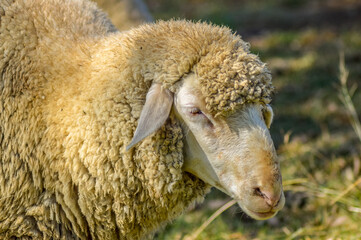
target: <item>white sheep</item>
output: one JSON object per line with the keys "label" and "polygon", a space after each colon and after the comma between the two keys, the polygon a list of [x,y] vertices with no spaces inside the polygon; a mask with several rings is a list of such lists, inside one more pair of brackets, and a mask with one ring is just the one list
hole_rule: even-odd
{"label": "white sheep", "polygon": [[211,186],[215,186],[237,200],[242,209],[254,219],[265,219],[273,216],[283,207],[284,201],[278,160],[267,128],[272,122],[272,110],[268,104],[273,90],[269,71],[257,57],[249,52],[249,46],[227,28],[185,21],[173,21],[144,25],[126,32],[118,32],[100,10],[91,2],[84,0],[38,0],[16,1],[0,0],[0,235],[0,239],[139,239],[151,234],[159,227],[179,215],[190,205],[201,201]]}

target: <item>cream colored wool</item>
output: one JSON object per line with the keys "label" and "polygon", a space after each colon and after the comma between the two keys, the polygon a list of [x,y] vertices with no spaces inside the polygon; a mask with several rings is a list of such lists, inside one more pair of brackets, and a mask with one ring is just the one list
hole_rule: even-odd
{"label": "cream colored wool", "polygon": [[124,33],[118,32],[102,12],[97,9],[93,3],[83,0],[36,0],[18,1],[0,0],[0,218],[0,239],[128,239],[139,239],[155,231],[158,227],[182,213],[189,205],[202,200],[209,188],[204,182],[182,171],[183,157],[183,134],[178,121],[172,113],[162,128],[126,153],[125,147],[132,139],[147,91],[152,82],[158,82],[172,91],[176,91],[179,80],[190,72],[195,72],[200,79],[208,110],[220,117],[247,102],[269,102],[272,89],[268,70],[256,56],[249,53],[248,45],[228,29],[201,23],[182,21],[172,21],[146,25]]}

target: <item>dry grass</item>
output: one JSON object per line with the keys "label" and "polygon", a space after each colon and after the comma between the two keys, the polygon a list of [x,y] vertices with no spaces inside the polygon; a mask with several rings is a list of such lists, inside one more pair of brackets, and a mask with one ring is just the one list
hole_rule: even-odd
{"label": "dry grass", "polygon": [[191,234],[184,237],[184,240],[195,240],[206,228],[211,222],[221,214],[232,206],[237,203],[236,200],[232,200],[228,202],[221,207],[214,213],[198,228]]}
{"label": "dry grass", "polygon": [[350,90],[348,89],[347,85],[347,81],[349,73],[350,72],[346,69],[345,62],[344,53],[343,50],[340,54],[340,60],[339,64],[340,74],[339,78],[341,85],[341,89],[339,94],[340,98],[346,109],[349,116],[350,122],[361,144],[361,126],[356,109],[352,101],[352,97],[354,94],[358,86],[355,83]]}

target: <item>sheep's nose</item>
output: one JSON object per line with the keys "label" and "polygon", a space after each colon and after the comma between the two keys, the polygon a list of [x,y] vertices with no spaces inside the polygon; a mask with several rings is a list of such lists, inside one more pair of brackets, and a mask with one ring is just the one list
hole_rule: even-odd
{"label": "sheep's nose", "polygon": [[257,187],[253,189],[255,194],[256,195],[263,198],[267,204],[268,205],[271,207],[273,207],[277,206],[280,201],[281,197],[281,191],[278,189],[268,189],[264,187]]}

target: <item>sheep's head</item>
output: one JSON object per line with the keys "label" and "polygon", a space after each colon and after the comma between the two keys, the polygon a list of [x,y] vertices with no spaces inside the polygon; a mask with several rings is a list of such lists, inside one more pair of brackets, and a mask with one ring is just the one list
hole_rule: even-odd
{"label": "sheep's head", "polygon": [[[197,27],[201,30],[179,34],[178,38],[186,36],[185,41],[165,41],[164,45],[170,44],[165,52],[170,59],[166,59],[168,68],[163,67],[167,74],[154,76],[153,84],[148,92],[133,140],[129,145],[128,149],[161,127],[170,114],[174,114],[182,124],[183,131],[185,136],[184,159],[184,171],[191,173],[210,185],[214,186],[236,199],[241,207],[247,214],[256,219],[266,219],[272,217],[284,206],[285,200],[282,188],[282,182],[279,164],[272,140],[268,130],[272,122],[273,112],[269,104],[273,87],[271,81],[271,76],[266,66],[254,55],[249,52],[249,45],[226,29],[205,25],[193,25],[188,23],[186,30]],[[179,54],[177,46],[178,42],[186,45]],[[178,30],[174,29],[165,31],[176,35]],[[176,22],[171,24],[161,23],[167,27],[179,24]],[[157,65],[153,69],[159,69],[161,65]]]}
{"label": "sheep's head", "polygon": [[[283,193],[281,176],[278,159],[268,129],[272,121],[273,113],[270,105],[258,103],[248,103],[225,116],[212,114],[207,110],[204,96],[201,91],[199,82],[195,74],[190,74],[181,81],[177,92],[173,95],[167,90],[162,88],[160,84],[153,84],[147,96],[146,104],[143,109],[133,141],[127,148],[132,146],[159,128],[167,118],[169,114],[174,114],[182,123],[182,127],[185,135],[184,164],[184,171],[189,172],[211,185],[216,187],[236,199],[241,207],[247,214],[256,219],[266,219],[272,217],[283,207],[285,200]],[[173,110],[171,108],[174,101]]]}

